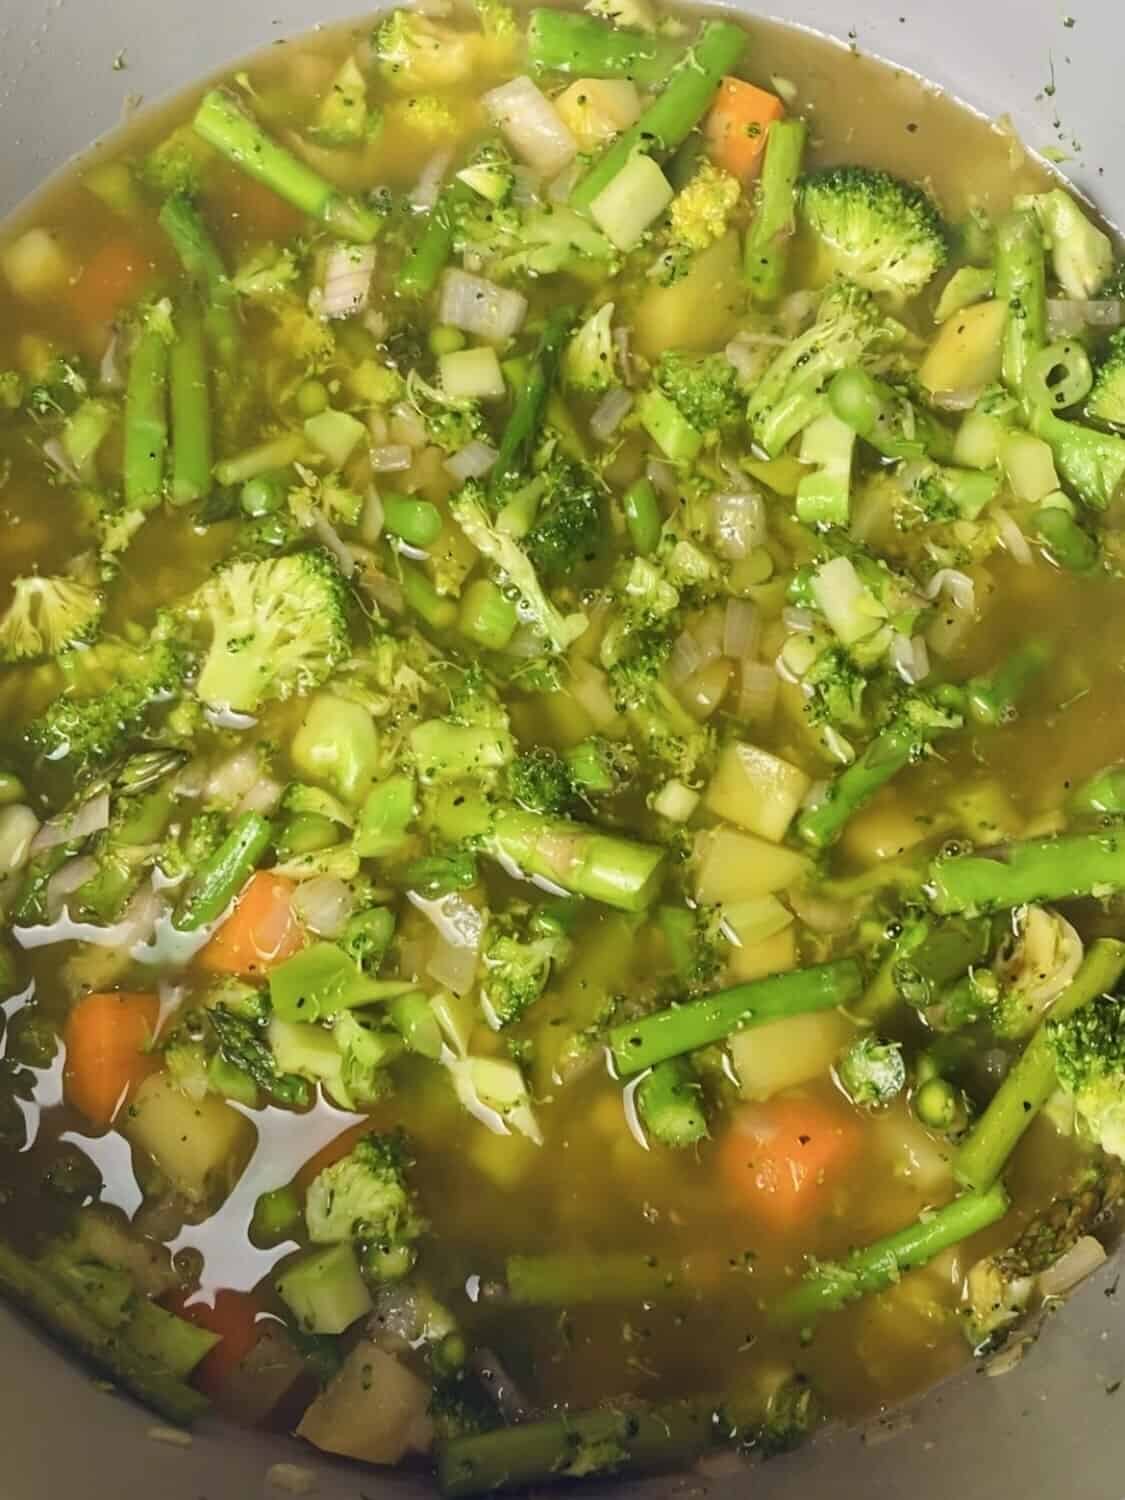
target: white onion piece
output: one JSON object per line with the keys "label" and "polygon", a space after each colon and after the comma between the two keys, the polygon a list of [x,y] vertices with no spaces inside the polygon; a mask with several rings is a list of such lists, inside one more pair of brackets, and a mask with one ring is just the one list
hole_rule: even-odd
{"label": "white onion piece", "polygon": [[445,270],[442,280],[437,321],[486,339],[503,339],[513,336],[522,325],[528,309],[527,299],[521,293],[502,287],[486,279],[454,268]]}
{"label": "white onion piece", "polygon": [[1037,1279],[1038,1290],[1043,1298],[1062,1297],[1100,1267],[1107,1258],[1106,1250],[1096,1238],[1090,1235],[1084,1235],[1060,1257],[1057,1262],[1040,1273]]}
{"label": "white onion piece", "polygon": [[914,685],[924,680],[929,671],[929,662],[928,651],[924,640],[920,637],[909,638],[899,632],[892,636],[890,652],[892,664],[903,681],[910,685]]}
{"label": "white onion piece", "polygon": [[115,331],[110,338],[100,362],[98,380],[99,387],[104,390],[113,391],[123,389],[124,380],[117,362],[119,351],[119,336]]}
{"label": "white onion piece", "polygon": [[376,489],[372,487],[368,491],[360,517],[358,528],[359,535],[363,542],[369,546],[373,546],[382,534],[385,522],[384,509],[381,499]]}
{"label": "white onion piece", "polygon": [[786,900],[798,919],[812,931],[825,935],[831,935],[851,930],[855,920],[855,907],[850,903],[830,900],[824,897],[816,896],[797,886],[786,893]]}
{"label": "white onion piece", "polygon": [[651,459],[646,465],[645,475],[659,493],[667,497],[675,497],[678,493],[677,475],[674,466],[664,460],[658,459]]}
{"label": "white onion piece", "polygon": [[752,723],[764,723],[772,717],[776,704],[780,687],[778,675],[772,666],[765,663],[744,659],[742,663],[737,711],[739,718]]}
{"label": "white onion piece", "polygon": [[474,440],[444,461],[442,468],[456,480],[462,483],[468,480],[481,477],[490,471],[498,457],[498,450],[483,440]]}
{"label": "white onion piece", "polygon": [[782,612],[782,620],[785,628],[790,634],[809,633],[814,629],[815,621],[812,612],[808,609],[796,606],[786,605]]}
{"label": "white onion piece", "polygon": [[555,204],[567,204],[574,188],[582,172],[581,164],[575,159],[547,185],[546,196],[549,201]]}
{"label": "white onion piece", "polygon": [[52,466],[71,482],[76,483],[80,482],[81,476],[78,470],[71,461],[58,438],[51,438],[43,444],[42,451],[44,456]]}
{"label": "white onion piece", "polygon": [[271,814],[279,805],[284,792],[283,786],[273,778],[262,776],[238,804],[237,810],[239,814],[250,812],[266,815]]}
{"label": "white onion piece", "polygon": [[373,471],[380,473],[402,472],[410,468],[413,462],[413,449],[405,444],[388,444],[374,447],[369,451]]}
{"label": "white onion piece", "polygon": [[723,655],[739,660],[753,659],[757,656],[761,638],[761,621],[758,609],[752,601],[730,598],[727,602],[724,615],[722,649]]}
{"label": "white onion piece", "polygon": [[614,387],[603,395],[590,417],[589,424],[591,433],[597,441],[604,443],[609,442],[632,407],[634,399],[630,392],[622,387]]}
{"label": "white onion piece", "polygon": [[541,194],[542,178],[539,173],[525,166],[516,166],[513,170],[513,182],[511,196],[511,202],[517,206],[530,207],[538,201]]}
{"label": "white onion piece", "polygon": [[475,984],[479,955],[475,949],[457,946],[446,941],[443,937],[439,936],[435,944],[425,971],[427,975],[458,996],[469,992]]}
{"label": "white onion piece", "polygon": [[409,195],[409,201],[412,207],[421,212],[431,212],[437,203],[442,184],[454,154],[447,148],[434,154],[424,166],[417,182]]}
{"label": "white onion piece", "polygon": [[456,946],[476,951],[480,949],[488,914],[458,892],[452,892],[441,898],[430,900],[411,890],[407,895],[412,905],[430,921],[444,941]]}
{"label": "white onion piece", "polygon": [[403,401],[393,407],[387,433],[388,440],[395,444],[404,444],[413,448],[421,448],[426,445],[427,435],[425,421],[418,409],[409,402]]}
{"label": "white onion piece", "polygon": [[758,359],[753,350],[741,334],[728,342],[724,350],[725,357],[735,370],[741,380],[745,382],[751,379],[757,368]]}
{"label": "white onion piece", "polygon": [[612,337],[618,369],[624,383],[630,386],[633,382],[633,367],[630,344],[630,331],[627,326],[619,324],[612,330]]}
{"label": "white onion piece", "polygon": [[669,676],[674,685],[684,681],[707,661],[703,646],[692,631],[685,629],[679,635],[674,643],[669,660]]}
{"label": "white onion piece", "polygon": [[1125,320],[1125,303],[1119,299],[1108,298],[1100,300],[1050,299],[1047,304],[1049,332],[1055,337],[1080,333],[1085,327],[1116,328]]}
{"label": "white onion piece", "polygon": [[975,608],[975,585],[973,579],[967,574],[951,568],[945,568],[937,571],[929,581],[925,591],[927,597],[933,601],[941,593],[946,593],[957,608],[972,612]]}
{"label": "white onion piece", "polygon": [[315,514],[313,520],[313,531],[324,546],[335,558],[344,577],[349,579],[355,571],[355,561],[351,551],[334,528],[323,515]]}
{"label": "white onion piece", "polygon": [[966,411],[975,406],[983,393],[983,387],[977,386],[951,389],[932,393],[930,398],[934,406],[947,411]]}
{"label": "white onion piece", "polygon": [[764,542],[766,534],[765,506],[762,497],[753,491],[719,493],[712,498],[712,528],[716,550],[727,559],[736,560],[746,557],[749,551]]}
{"label": "white onion piece", "polygon": [[322,937],[332,939],[342,932],[354,909],[354,898],[348,885],[338,878],[325,875],[299,883],[293,894],[291,904],[301,924]]}
{"label": "white onion piece", "polygon": [[798,334],[814,316],[819,300],[819,293],[809,290],[802,290],[791,293],[782,300],[778,308],[778,317],[786,334],[791,338]]}
{"label": "white onion piece", "polygon": [[326,260],[322,294],[319,306],[320,315],[327,319],[342,318],[355,315],[366,307],[376,260],[375,246],[340,244],[333,247]]}
{"label": "white onion piece", "polygon": [[48,919],[53,920],[61,913],[69,896],[79,889],[97,874],[99,862],[92,856],[81,856],[65,862],[50,878],[46,888],[46,908]]}
{"label": "white onion piece", "polygon": [[992,516],[996,523],[1001,543],[1010,554],[1016,563],[1025,566],[1032,563],[1033,555],[1030,546],[1016,522],[1006,510],[1001,507],[993,507]]}
{"label": "white onion piece", "polygon": [[577,142],[555,108],[530,77],[523,75],[485,93],[482,100],[485,109],[520,157],[545,176],[551,177],[561,172],[577,155]]}
{"label": "white onion piece", "polygon": [[89,798],[68,816],[49,820],[42,825],[31,844],[31,853],[35,854],[108,828],[110,811],[109,793],[107,789]]}
{"label": "white onion piece", "polygon": [[208,799],[228,807],[234,807],[250,792],[262,777],[261,760],[256,750],[248,748],[237,752],[218,762],[211,770],[205,783],[204,790]]}
{"label": "white onion piece", "polygon": [[596,728],[605,729],[618,720],[618,712],[606,673],[594,664],[580,658],[573,661],[570,688],[572,697],[587,714]]}

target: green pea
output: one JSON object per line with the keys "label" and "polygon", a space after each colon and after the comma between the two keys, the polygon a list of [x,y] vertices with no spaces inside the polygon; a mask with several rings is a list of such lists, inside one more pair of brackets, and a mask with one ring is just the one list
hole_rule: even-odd
{"label": "green pea", "polygon": [[330,393],[322,380],[310,379],[303,382],[296,392],[296,403],[299,413],[306,418],[320,414],[327,409],[330,403]]}
{"label": "green pea", "polygon": [[281,471],[270,471],[247,480],[240,491],[240,505],[245,515],[255,519],[278,513],[286,504],[287,484]]}
{"label": "green pea", "polygon": [[436,357],[449,353],[457,352],[465,347],[466,341],[464,333],[459,329],[446,325],[438,325],[431,329],[428,340],[431,353]]}

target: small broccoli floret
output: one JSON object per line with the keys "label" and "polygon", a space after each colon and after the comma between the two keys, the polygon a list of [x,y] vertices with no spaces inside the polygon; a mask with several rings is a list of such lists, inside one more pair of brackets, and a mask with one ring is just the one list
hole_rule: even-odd
{"label": "small broccoli floret", "polygon": [[490,278],[501,281],[522,276],[538,277],[566,271],[588,277],[592,267],[606,277],[614,274],[620,263],[612,243],[588,220],[563,205],[533,204],[524,211],[504,200],[498,203],[481,198],[463,206],[457,217],[454,246],[457,253],[473,259]]}
{"label": "small broccoli floret", "polygon": [[807,1378],[799,1374],[792,1374],[780,1381],[769,1397],[763,1418],[754,1430],[746,1446],[765,1457],[791,1452],[812,1436],[823,1415],[821,1400]]}
{"label": "small broccoli floret", "polygon": [[834,270],[871,291],[887,293],[903,299],[919,293],[948,260],[947,231],[936,205],[922,189],[881,171],[855,166],[840,166],[813,173],[804,179],[799,192],[799,212],[802,220],[822,244]]}
{"label": "small broccoli floret", "polygon": [[388,120],[398,126],[419,135],[432,142],[436,142],[457,136],[460,132],[460,124],[457,116],[447,102],[433,94],[413,94],[405,99],[393,102],[388,109]]}
{"label": "small broccoli floret", "polygon": [[104,602],[100,592],[86,584],[61,576],[45,577],[37,575],[13,580],[14,597],[0,620],[0,659],[8,663],[55,655],[66,648],[87,642],[97,634]]}
{"label": "small broccoli floret", "polygon": [[678,777],[690,781],[714,749],[714,735],[685,710],[662,677],[663,669],[670,652],[670,641],[656,632],[633,638],[630,654],[612,666],[609,675],[611,689],[617,709],[628,717],[642,754],[654,760]]}
{"label": "small broccoli floret", "polygon": [[518,756],[507,769],[508,793],[512,800],[528,811],[561,816],[570,808],[576,798],[576,790],[568,763],[554,750],[545,746],[537,746]]}
{"label": "small broccoli floret", "polygon": [[1106,1152],[1125,1160],[1125,1005],[1116,997],[1101,997],[1064,1020],[1047,1023],[1047,1033],[1055,1053],[1056,1071],[1061,1085],[1072,1098],[1080,1121],[1089,1136]]}
{"label": "small broccoli floret", "polygon": [[1086,411],[1087,416],[1115,426],[1125,427],[1125,329],[1119,329],[1110,338],[1103,358],[1098,368],[1093,388],[1087,402]]}
{"label": "small broccoli floret", "polygon": [[572,948],[564,927],[551,907],[535,908],[518,902],[490,921],[482,956],[484,972],[481,982],[481,1000],[486,1018],[493,1029],[500,1029],[518,1020],[546,989],[555,965],[565,963]]}
{"label": "small broccoli floret", "polygon": [[138,167],[138,174],[144,184],[163,197],[177,193],[196,194],[202,189],[207,168],[214,159],[214,151],[188,124],[178,127],[143,158]]}
{"label": "small broccoli floret", "polygon": [[713,988],[725,965],[730,952],[730,944],[723,930],[723,915],[720,907],[699,905],[693,908],[667,906],[657,909],[656,919],[675,977],[678,997],[690,997]]}
{"label": "small broccoli floret", "polygon": [[252,300],[267,301],[286,292],[300,277],[301,269],[298,259],[292,250],[266,243],[256,248],[241,261],[230,280],[231,284],[239,294]]}
{"label": "small broccoli floret", "polygon": [[314,121],[308,132],[314,139],[330,146],[355,146],[376,139],[382,122],[381,112],[368,107],[366,81],[353,55],[349,56],[342,65],[325,96],[320,100]]}
{"label": "small broccoli floret", "polygon": [[486,434],[486,425],[479,406],[471,400],[448,397],[442,390],[426,381],[414,370],[406,378],[406,392],[409,400],[425,422],[428,440],[448,453],[454,453],[471,441]]}
{"label": "small broccoli floret", "polygon": [[377,26],[373,38],[374,51],[381,71],[388,80],[405,92],[455,86],[473,74],[480,54],[480,37],[455,30],[408,9],[397,9]]}
{"label": "small broccoli floret", "polygon": [[26,402],[28,410],[35,416],[46,417],[72,414],[89,394],[90,382],[81,361],[76,358],[55,355],[49,360],[46,370],[39,374],[27,393]]}
{"label": "small broccoli floret", "polygon": [[595,394],[606,391],[617,382],[612,324],[615,303],[607,302],[586,320],[572,337],[564,353],[562,365],[564,383],[573,390]]}
{"label": "small broccoli floret", "polygon": [[641,644],[643,655],[650,656],[658,636],[666,632],[667,622],[680,605],[680,589],[668,579],[660,560],[637,557],[618,564],[611,581],[610,592],[617,606],[603,635],[600,651],[601,665],[607,669],[614,667],[628,655],[636,644]]}
{"label": "small broccoli floret", "polygon": [[405,1275],[415,1260],[413,1245],[423,1228],[405,1177],[410,1161],[402,1136],[372,1133],[362,1138],[347,1156],[320,1172],[307,1189],[305,1212],[309,1237],[314,1244],[335,1244],[355,1239],[365,1245],[365,1262],[370,1270],[374,1261],[378,1264],[380,1279],[393,1280]]}
{"label": "small broccoli floret", "polygon": [[708,159],[704,159],[689,183],[674,198],[669,211],[668,231],[672,242],[691,251],[702,251],[725,234],[731,215],[742,197],[742,186],[736,178],[717,167]]}
{"label": "small broccoli floret", "polygon": [[183,611],[186,620],[209,635],[208,650],[195,687],[202,702],[224,705],[237,712],[254,712],[265,700],[284,699],[321,684],[350,651],[344,583],[327,552],[312,550],[272,559],[234,561],[219,569],[189,600]]}
{"label": "small broccoli floret", "polygon": [[820,652],[809,669],[801,676],[801,686],[807,697],[805,712],[812,725],[826,724],[842,730],[862,731],[868,727],[864,706],[867,678],[846,649],[836,643]]}
{"label": "small broccoli floret", "polygon": [[1113,270],[1114,259],[1112,242],[1106,234],[1091,223],[1075,200],[1060,187],[1046,193],[1026,196],[1016,200],[1016,208],[1030,208],[1036,214],[1051,255],[1055,277],[1068,297],[1083,301],[1098,296]]}
{"label": "small broccoli floret", "polygon": [[532,524],[523,539],[523,546],[537,571],[549,581],[569,578],[578,567],[596,553],[601,539],[601,489],[591,472],[582,465],[556,455],[537,477],[544,486]]}
{"label": "small broccoli floret", "polygon": [[887,1106],[902,1090],[906,1082],[906,1068],[900,1043],[883,1041],[869,1033],[864,1033],[841,1056],[836,1066],[836,1075],[840,1085],[852,1103],[862,1108],[871,1109]]}
{"label": "small broccoli floret", "polygon": [[669,350],[661,358],[655,374],[656,382],[692,426],[707,438],[714,438],[736,426],[744,417],[744,398],[740,389],[736,370],[723,353],[697,356]]}
{"label": "small broccoli floret", "polygon": [[841,281],[830,286],[822,297],[814,324],[780,351],[764,372],[749,399],[748,418],[755,436],[769,455],[776,458],[792,438],[825,409],[827,383],[836,372],[855,364],[863,364],[900,341],[903,332],[898,324],[884,316],[873,296],[856,283]]}
{"label": "small broccoli floret", "polygon": [[502,0],[474,0],[474,7],[483,33],[488,38],[514,44],[519,35],[519,26],[513,9]]}

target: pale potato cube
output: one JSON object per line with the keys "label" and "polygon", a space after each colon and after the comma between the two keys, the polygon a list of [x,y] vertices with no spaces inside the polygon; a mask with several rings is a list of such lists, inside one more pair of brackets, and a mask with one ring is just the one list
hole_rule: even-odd
{"label": "pale potato cube", "polygon": [[408,1453],[427,1453],[432,1445],[433,1430],[429,1412],[431,1388],[392,1356],[367,1339],[356,1346],[328,1386],[305,1412],[296,1434],[323,1451],[373,1464],[394,1465]]}
{"label": "pale potato cube", "polygon": [[798,958],[795,926],[790,925],[754,944],[732,949],[727,970],[727,978],[730,983],[739,983],[766,977],[771,974],[785,972],[796,967]]}
{"label": "pale potato cube", "polygon": [[122,1130],[133,1145],[148,1154],[175,1190],[193,1204],[220,1202],[227,1197],[247,1164],[257,1139],[252,1123],[230,1105],[211,1094],[197,1101],[182,1091],[169,1073],[164,1072],[150,1076],[139,1088],[125,1114]]}
{"label": "pale potato cube", "polygon": [[925,841],[940,836],[951,820],[931,814],[922,815],[905,807],[893,795],[879,799],[850,820],[842,836],[841,847],[850,857],[869,865],[898,858]]}
{"label": "pale potato cube", "polygon": [[731,231],[693,259],[687,273],[666,287],[653,281],[638,302],[633,321],[637,350],[646,358],[657,358],[665,349],[710,350],[734,336],[745,301],[738,233]]}
{"label": "pale potato cube", "polygon": [[752,835],[725,826],[700,833],[695,843],[697,899],[706,904],[734,903],[785,889],[806,876],[812,863],[807,856]]}
{"label": "pale potato cube", "polygon": [[987,386],[999,380],[1001,372],[1003,336],[1008,306],[1001,299],[973,305],[955,314],[943,323],[919,370],[920,383],[931,393],[971,390]]}
{"label": "pale potato cube", "polygon": [[577,80],[553,100],[555,108],[584,151],[595,149],[635,122],[641,111],[640,97],[635,84],[629,80],[603,80],[582,78]]}
{"label": "pale potato cube", "polygon": [[0,266],[15,293],[28,301],[44,301],[57,295],[73,277],[75,270],[72,260],[57,237],[44,228],[35,228],[26,232],[0,252]]}
{"label": "pale potato cube", "polygon": [[793,1016],[734,1033],[728,1045],[744,1096],[750,1099],[763,1100],[780,1091],[801,1085],[826,1075],[841,1051],[855,1035],[855,1026],[837,1011]]}
{"label": "pale potato cube", "polygon": [[782,840],[811,783],[806,773],[778,756],[745,742],[736,742],[725,747],[705,795],[706,806],[714,813],[761,837],[777,843]]}

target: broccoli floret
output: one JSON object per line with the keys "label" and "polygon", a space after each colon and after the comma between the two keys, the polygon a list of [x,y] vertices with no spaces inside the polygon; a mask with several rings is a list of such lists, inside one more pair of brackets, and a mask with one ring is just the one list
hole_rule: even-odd
{"label": "broccoli floret", "polygon": [[984,1355],[999,1348],[1036,1298],[1038,1277],[1052,1266],[1080,1240],[1107,1224],[1125,1192],[1125,1175],[1115,1162],[1104,1158],[1081,1173],[1067,1192],[1054,1198],[1048,1207],[1031,1221],[1008,1250],[984,1257],[970,1268],[966,1281],[962,1320],[967,1339],[977,1354]]}
{"label": "broccoli floret", "polygon": [[656,922],[664,941],[676,980],[678,998],[693,996],[713,988],[725,965],[730,952],[730,944],[723,931],[723,919],[721,907],[700,905],[693,908],[668,906],[657,909]]}
{"label": "broccoli floret", "polygon": [[599,653],[602,666],[609,670],[624,659],[636,643],[636,638],[650,638],[641,642],[643,654],[650,654],[657,637],[666,632],[668,621],[680,605],[680,591],[668,578],[659,560],[637,557],[618,564],[611,581],[610,594],[617,606],[603,635]]}
{"label": "broccoli floret", "polygon": [[446,101],[432,94],[413,94],[406,98],[392,103],[388,109],[388,119],[396,125],[424,137],[432,143],[457,136],[460,132],[460,124],[457,116]]}
{"label": "broccoli floret", "polygon": [[177,193],[196,194],[202,189],[207,168],[214,158],[214,150],[188,124],[178,127],[143,158],[138,167],[138,174],[144,184],[163,197]]}
{"label": "broccoli floret", "polygon": [[412,10],[398,8],[375,28],[373,46],[380,70],[387,79],[405,92],[455,86],[473,74],[479,60],[481,38],[440,24]]}
{"label": "broccoli floret", "polygon": [[780,351],[763,373],[749,400],[748,418],[755,436],[770,457],[777,457],[792,438],[825,409],[827,383],[836,372],[855,364],[864,364],[902,339],[902,329],[895,321],[885,317],[871,293],[850,281],[839,281],[830,286],[822,297],[814,324]]}
{"label": "broccoli floret", "polygon": [[314,1244],[334,1244],[357,1239],[365,1248],[365,1262],[370,1270],[375,1259],[382,1280],[398,1279],[409,1270],[416,1255],[412,1245],[424,1228],[405,1177],[410,1161],[403,1136],[372,1133],[359,1140],[348,1155],[319,1173],[307,1190],[305,1213],[309,1237]]}
{"label": "broccoli floret", "polygon": [[1113,270],[1114,258],[1112,242],[1104,232],[1092,224],[1072,197],[1060,187],[1046,193],[1021,197],[1016,200],[1016,208],[1030,208],[1036,215],[1051,253],[1054,276],[1068,297],[1082,301],[1098,296]]}
{"label": "broccoli floret", "polygon": [[463,206],[456,219],[454,246],[456,252],[483,264],[484,274],[497,281],[520,276],[536,277],[567,271],[580,276],[589,276],[594,269],[600,278],[614,275],[620,263],[613,245],[591,222],[563,205],[532,204],[525,211],[505,202],[497,204],[481,199]]}
{"label": "broccoli floret", "polygon": [[801,676],[801,686],[807,697],[805,712],[810,723],[814,725],[827,724],[840,729],[862,731],[868,727],[863,701],[867,685],[865,674],[841,645],[833,644],[820,652],[809,669]]}
{"label": "broccoli floret", "polygon": [[1116,997],[1101,997],[1064,1020],[1047,1022],[1047,1033],[1055,1054],[1056,1070],[1060,1084],[1073,1099],[1078,1118],[1088,1135],[1105,1151],[1125,1160],[1125,1005]]}
{"label": "broccoli floret", "polygon": [[869,1109],[886,1106],[902,1091],[906,1082],[906,1067],[900,1043],[884,1041],[866,1032],[845,1050],[836,1064],[836,1076],[841,1087],[854,1105]]}
{"label": "broccoli floret", "polygon": [[8,663],[55,655],[67,648],[88,642],[97,634],[104,602],[100,591],[86,584],[61,576],[35,576],[16,578],[13,582],[14,597],[0,620],[0,659]]}
{"label": "broccoli floret", "polygon": [[615,367],[615,354],[612,325],[615,304],[608,301],[587,319],[572,337],[564,353],[562,365],[564,383],[573,390],[594,394],[603,392],[618,383]]}
{"label": "broccoli floret", "polygon": [[692,426],[706,438],[713,439],[735,427],[744,417],[744,402],[736,370],[723,353],[697,356],[669,350],[661,358],[655,374],[656,382]]}
{"label": "broccoli floret", "polygon": [[486,434],[486,424],[478,405],[471,400],[452,398],[426,381],[414,370],[407,376],[405,385],[408,398],[425,423],[428,440],[448,453],[454,453],[471,441]]}
{"label": "broccoli floret", "polygon": [[610,687],[617,710],[628,717],[642,754],[656,761],[681,779],[690,780],[714,748],[714,734],[692,717],[675,696],[662,677],[663,668],[671,649],[667,638],[654,632],[633,638],[630,654],[615,664],[609,672]]}
{"label": "broccoli floret", "polygon": [[927,193],[882,171],[856,166],[837,166],[806,176],[799,190],[799,213],[804,224],[818,237],[834,270],[869,290],[905,298],[920,292],[948,260],[947,231],[940,213]]}
{"label": "broccoli floret", "polygon": [[241,295],[251,300],[267,300],[281,295],[299,279],[301,269],[297,255],[291,249],[280,249],[270,242],[254,249],[239,265],[230,280],[233,287]]}
{"label": "broccoli floret", "polygon": [[580,612],[563,615],[548,598],[529,554],[514,537],[499,528],[491,517],[485,492],[479,484],[470,481],[450,502],[451,511],[469,542],[504,575],[521,596],[527,613],[544,636],[551,650],[561,653],[586,630],[588,618]]}
{"label": "broccoli floret", "polygon": [[537,477],[544,487],[533,522],[523,539],[523,547],[538,573],[548,581],[569,578],[580,565],[596,553],[601,537],[601,489],[593,474],[583,465],[555,456]]}
{"label": "broccoli floret", "polygon": [[354,57],[349,56],[339,70],[328,91],[319,104],[314,122],[308,132],[315,139],[331,146],[354,146],[374,140],[379,131],[382,119],[380,111],[368,109],[366,81]]}
{"label": "broccoli floret", "polygon": [[576,796],[576,790],[568,763],[558,752],[546,746],[536,746],[518,756],[507,769],[508,796],[517,804],[529,811],[553,815],[563,815],[572,805]]}
{"label": "broccoli floret", "polygon": [[1098,368],[1094,384],[1086,406],[1087,416],[1112,425],[1125,427],[1125,329],[1119,329],[1109,339],[1104,356]]}
{"label": "broccoli floret", "polygon": [[210,636],[207,651],[196,685],[197,696],[205,703],[224,705],[238,712],[252,712],[269,699],[282,700],[321,684],[350,653],[345,586],[330,556],[319,548],[273,559],[235,561],[218,569],[184,606],[184,619]]}
{"label": "broccoli floret", "polygon": [[546,989],[554,966],[566,962],[571,950],[570,940],[549,907],[535,908],[519,902],[490,921],[482,955],[484,971],[480,986],[482,1007],[489,1024],[495,1029],[500,1029],[518,1020]]}
{"label": "broccoli floret", "polygon": [[673,244],[685,247],[689,251],[704,251],[725,233],[732,213],[742,197],[742,186],[736,178],[717,167],[708,159],[704,159],[689,183],[674,198],[669,211],[668,233]]}

